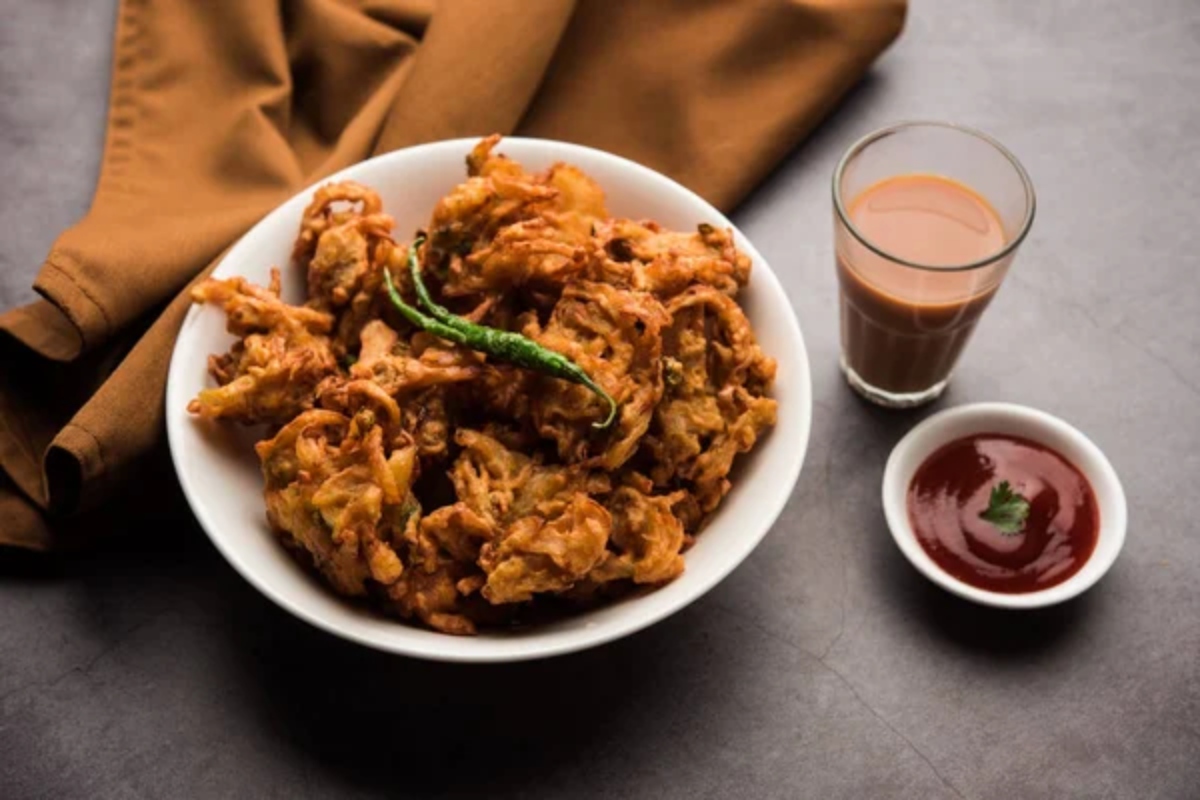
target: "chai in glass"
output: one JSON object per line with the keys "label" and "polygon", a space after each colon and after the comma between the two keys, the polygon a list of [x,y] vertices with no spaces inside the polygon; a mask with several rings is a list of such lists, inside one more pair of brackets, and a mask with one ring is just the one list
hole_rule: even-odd
{"label": "chai in glass", "polygon": [[1004,149],[980,133],[937,123],[910,123],[873,134],[851,148],[835,173],[835,244],[841,303],[842,367],[851,386],[873,402],[892,407],[915,406],[938,397],[981,316],[995,294],[1033,217],[1033,192],[1024,171]]}

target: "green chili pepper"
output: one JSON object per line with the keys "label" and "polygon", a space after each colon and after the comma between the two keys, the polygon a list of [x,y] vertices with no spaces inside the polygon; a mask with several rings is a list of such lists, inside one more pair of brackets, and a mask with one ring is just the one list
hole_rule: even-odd
{"label": "green chili pepper", "polygon": [[469,322],[433,301],[421,278],[417,249],[424,241],[424,236],[419,236],[407,251],[410,271],[419,302],[427,310],[427,314],[406,303],[396,289],[390,273],[385,267],[384,275],[389,295],[393,303],[410,323],[448,341],[482,352],[499,360],[585,386],[608,403],[609,413],[603,422],[592,423],[594,428],[607,429],[616,418],[618,408],[615,400],[580,367],[564,355],[539,345],[521,334],[495,329]]}

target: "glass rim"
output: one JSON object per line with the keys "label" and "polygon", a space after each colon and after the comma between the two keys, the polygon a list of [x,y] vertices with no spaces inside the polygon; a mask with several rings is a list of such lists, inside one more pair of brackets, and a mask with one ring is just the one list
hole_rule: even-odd
{"label": "glass rim", "polygon": [[[1026,237],[1032,225],[1036,210],[1036,196],[1032,182],[1024,167],[1013,153],[993,137],[975,128],[955,123],[932,120],[914,120],[895,123],[873,131],[861,137],[848,148],[839,161],[833,174],[832,191],[835,210],[840,221],[857,241],[873,253],[888,260],[907,267],[932,272],[957,272],[968,271],[992,265],[1013,253]],[[851,221],[844,205],[840,188],[845,169],[853,158],[875,142],[898,132],[914,128],[937,128],[950,130],[974,137],[989,145],[1003,156],[1015,170],[1024,188],[1026,197],[1026,211],[1016,235],[999,250],[985,258],[961,265],[937,266],[908,260],[887,251],[871,242]]]}

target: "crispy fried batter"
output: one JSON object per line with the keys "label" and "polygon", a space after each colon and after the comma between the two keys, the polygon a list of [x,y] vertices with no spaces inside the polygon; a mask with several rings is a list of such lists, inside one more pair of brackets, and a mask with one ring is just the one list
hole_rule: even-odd
{"label": "crispy fried batter", "polygon": [[650,496],[627,486],[619,489],[614,493],[609,505],[614,521],[612,542],[619,554],[616,561],[628,566],[630,578],[637,584],[664,583],[683,573],[684,561],[681,552],[685,536],[682,524],[673,513],[672,507],[686,492],[679,492],[669,495]]}
{"label": "crispy fried batter", "polygon": [[549,519],[538,516],[523,517],[511,524],[499,540],[483,545],[478,561],[488,577],[482,591],[484,597],[493,604],[513,603],[531,600],[535,594],[564,592],[585,577],[607,554],[606,546],[612,524],[611,516],[600,504],[581,493],[575,493],[562,512]]}
{"label": "crispy fried batter", "polygon": [[361,348],[357,362],[349,369],[353,377],[374,381],[390,394],[394,395],[435,386],[472,380],[478,375],[481,358],[475,353],[459,348],[445,346],[439,340],[426,334],[417,334],[409,340],[401,341],[397,333],[380,320],[373,320],[364,327],[361,334]]}
{"label": "crispy fried batter", "polygon": [[498,135],[480,141],[467,157],[468,177],[433,208],[421,268],[436,299],[473,322],[520,333],[570,358],[619,403],[619,417],[606,431],[593,428],[608,409],[588,388],[505,363],[416,329],[393,308],[383,287],[386,269],[405,296],[413,296],[405,244],[391,240],[392,222],[376,192],[350,181],[319,187],[302,218],[293,260],[308,282],[306,306],[289,306],[280,299],[278,271],[266,290],[238,278],[206,281],[193,292],[196,301],[222,305],[237,341],[227,354],[209,359],[217,387],[204,390],[188,407],[197,415],[281,426],[257,447],[263,470],[268,523],[285,545],[337,592],[450,635],[473,634],[479,627],[512,624],[554,595],[576,603],[599,603],[643,586],[662,585],[684,572],[684,550],[730,488],[729,470],[775,422],[774,362],[762,352],[735,298],[752,268],[729,231],[702,224],[695,232],[670,231],[653,222],[610,218],[603,191],[588,175],[564,163],[533,174],[495,151]]}
{"label": "crispy fried batter", "polygon": [[763,394],[775,377],[775,362],[763,354],[742,311],[734,300],[709,286],[694,286],[667,305],[674,321],[665,336],[666,392],[654,412],[654,424],[642,443],[653,464],[650,474],[658,486],[689,485],[703,513],[711,512],[729,489],[728,473],[737,454],[751,449],[759,436],[775,423],[776,402]]}
{"label": "crispy fried batter", "polygon": [[631,457],[648,426],[663,389],[661,357],[662,349],[661,330],[670,322],[664,307],[650,294],[625,290],[598,283],[578,283],[569,285],[554,310],[548,328],[536,339],[544,346],[566,355],[578,364],[620,404],[620,416],[612,430],[598,437],[591,424],[605,417],[604,403],[585,387],[546,377],[539,380],[531,406],[532,421],[540,433],[555,442],[560,459],[568,463],[584,463],[615,471]]}
{"label": "crispy fried batter", "polygon": [[385,268],[402,275],[404,250],[395,246],[390,237],[394,223],[391,217],[383,212],[380,198],[373,190],[351,181],[323,185],[317,190],[302,219],[301,230],[294,247],[294,261],[306,272],[309,307],[333,313],[336,319],[332,340],[335,353],[341,358],[352,355],[357,346],[362,328],[371,320],[381,317],[388,309],[382,273]]}
{"label": "crispy fried batter", "polygon": [[473,563],[478,560],[482,546],[494,539],[498,531],[494,524],[480,516],[464,503],[460,502],[453,505],[441,507],[422,519],[420,525],[420,543],[427,560],[433,559],[439,549],[458,561]]}
{"label": "crispy fried batter", "polygon": [[380,425],[384,432],[385,442],[393,443],[401,433],[402,417],[400,408],[394,397],[375,381],[365,379],[345,380],[332,380],[324,382],[320,388],[318,400],[321,407],[338,411],[350,417],[363,410],[368,410],[374,414],[374,422]]}
{"label": "crispy fried batter", "polygon": [[568,280],[584,268],[593,228],[608,217],[602,190],[590,177],[570,165],[556,164],[541,174],[526,174],[513,160],[491,153],[498,137],[483,140],[467,159],[471,177],[444,198],[433,211],[425,263],[432,273],[446,271],[445,294],[452,297],[499,291],[511,292],[527,285],[537,291],[557,295]]}
{"label": "crispy fried batter", "polygon": [[603,472],[589,470],[586,465],[542,465],[540,459],[511,450],[494,437],[468,429],[459,429],[454,440],[463,449],[450,472],[457,499],[481,517],[496,525],[503,526],[519,517],[534,513],[545,517],[557,515],[573,493],[580,492],[595,496],[605,494],[611,489],[611,482]]}
{"label": "crispy fried batter", "polygon": [[327,314],[307,308],[286,305],[279,297],[279,275],[274,271],[270,290],[258,287],[239,277],[223,280],[209,279],[196,286],[191,295],[195,303],[219,303],[227,314],[227,330],[240,337],[227,354],[209,357],[209,372],[220,386],[204,390],[187,406],[190,412],[206,418],[232,419],[245,424],[269,423],[282,424],[313,406],[318,385],[338,370],[327,334],[332,326],[332,318]]}
{"label": "crispy fried batter", "polygon": [[695,234],[665,230],[654,221],[609,220],[597,226],[595,241],[597,245],[586,273],[592,279],[653,293],[663,299],[671,298],[694,284],[709,286],[732,297],[749,281],[751,266],[749,258],[735,247],[731,231],[706,224],[699,225]]}
{"label": "crispy fried batter", "polygon": [[470,604],[456,585],[466,579],[470,569],[469,565],[445,557],[434,564],[406,570],[398,580],[385,588],[386,608],[401,617],[407,619],[416,618],[435,630],[456,635],[470,635],[476,633],[476,627],[469,614]]}
{"label": "crispy fried batter", "polygon": [[478,294],[532,285],[536,288],[560,289],[566,280],[583,269],[585,252],[582,239],[570,231],[558,228],[543,217],[517,222],[500,229],[488,244],[462,258],[453,259],[445,291],[450,296]]}
{"label": "crispy fried batter", "polygon": [[[463,268],[452,261],[470,254],[478,243],[490,241],[501,227],[535,216],[539,207],[543,207],[555,194],[554,188],[530,179],[515,161],[491,152],[500,137],[494,136],[481,141],[468,157],[469,178],[437,202],[429,226],[429,241],[426,253],[426,267],[437,274],[448,268],[452,275]],[[464,293],[455,290],[453,278],[444,290],[451,295]]]}
{"label": "crispy fried batter", "polygon": [[411,454],[404,449],[395,450],[385,457],[382,431],[369,411],[350,419],[333,411],[313,410],[301,414],[272,438],[255,446],[263,465],[268,520],[289,546],[301,550],[338,592],[357,596],[366,595],[368,580],[387,586],[399,579],[404,567],[392,544],[400,537],[389,523],[394,519],[385,509],[400,509],[410,495],[413,472],[409,464]]}
{"label": "crispy fried batter", "polygon": [[382,212],[382,203],[377,193],[361,184],[345,181],[323,185],[317,190],[312,201],[305,211],[293,253],[294,261],[307,267],[309,301],[315,308],[328,309],[344,306],[356,292],[369,267],[373,245],[389,236],[393,223],[392,218]]}

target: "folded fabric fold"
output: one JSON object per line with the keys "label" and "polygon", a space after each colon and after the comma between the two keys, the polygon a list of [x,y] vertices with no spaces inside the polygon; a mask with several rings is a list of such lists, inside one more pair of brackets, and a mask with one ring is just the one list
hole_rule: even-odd
{"label": "folded fabric fold", "polygon": [[895,38],[903,25],[905,0],[750,0],[742,2],[583,0],[290,0],[250,4],[239,0],[121,0],[115,43],[107,137],[96,195],[88,214],[56,241],[34,285],[44,300],[0,314],[0,543],[45,550],[65,543],[62,519],[105,503],[163,441],[162,397],[172,342],[189,304],[186,288],[212,267],[223,251],[269,210],[311,183],[370,155],[433,140],[498,132],[568,140],[609,150],[671,175],[721,207],[732,208],[795,146]]}

